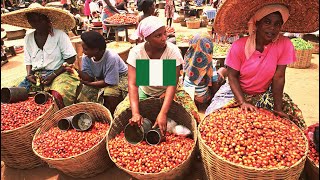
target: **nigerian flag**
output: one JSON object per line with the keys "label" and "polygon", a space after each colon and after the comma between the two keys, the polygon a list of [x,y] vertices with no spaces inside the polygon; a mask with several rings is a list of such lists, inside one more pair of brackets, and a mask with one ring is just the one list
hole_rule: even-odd
{"label": "nigerian flag", "polygon": [[176,85],[176,60],[170,59],[154,59],[150,60],[144,59],[137,59],[136,62],[136,85],[139,86],[172,86]]}

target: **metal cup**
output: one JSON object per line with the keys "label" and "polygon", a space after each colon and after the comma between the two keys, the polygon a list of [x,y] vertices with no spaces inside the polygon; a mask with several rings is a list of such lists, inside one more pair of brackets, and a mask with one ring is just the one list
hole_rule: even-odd
{"label": "metal cup", "polygon": [[72,127],[78,131],[85,131],[92,127],[94,120],[93,116],[91,114],[87,113],[81,113],[77,114],[72,118],[71,123]]}
{"label": "metal cup", "polygon": [[155,129],[153,129],[147,132],[146,137],[146,142],[150,145],[156,145],[160,143],[165,140],[165,136],[163,136],[162,137],[161,132],[159,128]]}
{"label": "metal cup", "polygon": [[1,102],[4,103],[13,103],[21,101],[24,101],[28,99],[28,94],[27,90],[23,87],[11,87],[9,88],[5,87],[1,89]]}
{"label": "metal cup", "polygon": [[47,102],[49,95],[47,92],[39,92],[35,95],[34,99],[37,104],[45,104]]}
{"label": "metal cup", "polygon": [[69,130],[72,126],[71,123],[73,116],[69,116],[71,117],[67,117],[62,119],[58,121],[58,128],[61,130],[65,131]]}
{"label": "metal cup", "polygon": [[146,133],[152,128],[152,123],[149,119],[145,118],[144,119],[142,126],[139,127],[137,124],[133,124],[133,125],[129,123],[125,126],[124,133],[126,141],[130,143],[131,144],[137,144],[144,140],[145,134]]}

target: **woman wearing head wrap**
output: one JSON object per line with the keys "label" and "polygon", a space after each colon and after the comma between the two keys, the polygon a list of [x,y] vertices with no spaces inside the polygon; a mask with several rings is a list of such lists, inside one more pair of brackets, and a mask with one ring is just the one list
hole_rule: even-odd
{"label": "woman wearing head wrap", "polygon": [[75,25],[75,21],[71,14],[62,10],[55,8],[44,7],[39,4],[35,3],[29,6],[29,8],[5,14],[1,16],[2,22],[7,24],[29,28],[36,29],[25,36],[24,59],[26,66],[27,75],[23,81],[19,85],[20,87],[24,87],[29,91],[36,91],[41,90],[44,85],[44,90],[51,90],[52,94],[57,98],[60,107],[71,105],[75,99],[76,89],[80,82],[76,77],[66,72],[63,63],[74,64],[76,53],[68,36],[63,30],[73,28]]}
{"label": "woman wearing head wrap", "polygon": [[[248,24],[249,33],[248,37],[241,38],[233,43],[225,62],[227,66],[229,84],[223,85],[216,94],[206,112],[207,115],[214,110],[226,106],[240,106],[242,109],[254,111],[259,107],[271,110],[276,114],[282,117],[290,119],[301,128],[305,128],[306,124],[302,116],[301,110],[294,104],[288,95],[283,92],[285,81],[285,74],[286,66],[296,60],[295,51],[290,39],[280,35],[280,30],[289,17],[289,11],[286,6],[279,4],[266,5],[259,9],[251,18]],[[231,101],[225,101],[226,96],[222,95],[234,96]]]}
{"label": "woman wearing head wrap", "polygon": [[[159,126],[162,134],[165,134],[167,121],[167,114],[170,108],[171,103],[175,95],[178,96],[177,101],[181,100],[183,96],[189,98],[188,100],[184,99],[185,100],[191,102],[191,98],[182,93],[178,94],[181,91],[176,91],[176,86],[136,86],[136,61],[143,59],[148,59],[151,61],[163,60],[164,59],[169,61],[176,60],[176,84],[180,73],[180,66],[183,62],[183,59],[178,47],[170,42],[166,42],[167,36],[165,26],[161,19],[155,16],[149,16],[140,22],[136,32],[138,36],[145,39],[145,42],[139,44],[131,49],[127,60],[128,66],[128,83],[129,97],[127,96],[125,100],[118,105],[115,112],[114,117],[117,117],[122,111],[131,106],[132,114],[131,122],[141,124],[143,119],[139,111],[139,106],[138,102],[149,97],[159,98],[164,96],[164,102],[160,112],[157,117],[155,124]],[[196,106],[194,104],[189,106],[189,112],[193,111],[194,115],[198,117]]]}
{"label": "woman wearing head wrap", "polygon": [[195,87],[195,103],[206,103],[211,100],[214,94],[219,88],[224,80],[226,76],[226,68],[222,67],[217,72],[215,67],[212,61],[213,46],[212,38],[207,34],[199,34],[195,35],[189,43],[189,47],[186,53],[184,58],[185,62],[184,67],[184,80],[183,85],[186,87]]}

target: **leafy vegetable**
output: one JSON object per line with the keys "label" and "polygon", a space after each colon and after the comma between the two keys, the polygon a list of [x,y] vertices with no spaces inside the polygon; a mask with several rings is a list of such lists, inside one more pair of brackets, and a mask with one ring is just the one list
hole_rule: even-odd
{"label": "leafy vegetable", "polygon": [[295,38],[291,39],[291,41],[293,44],[296,50],[306,50],[314,48],[312,47],[314,46],[310,43],[306,41],[301,38]]}

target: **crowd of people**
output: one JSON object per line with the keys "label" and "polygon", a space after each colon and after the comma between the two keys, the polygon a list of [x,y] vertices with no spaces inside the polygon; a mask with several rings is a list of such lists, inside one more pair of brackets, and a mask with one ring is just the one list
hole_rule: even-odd
{"label": "crowd of people", "polygon": [[[208,107],[205,114],[209,114],[217,109],[238,106],[245,111],[256,111],[257,107],[269,109],[279,116],[292,120],[303,130],[306,126],[301,111],[284,92],[286,66],[296,60],[294,48],[290,40],[280,34],[281,29],[289,20],[290,12],[287,7],[281,4],[265,5],[253,13],[248,25],[249,36],[243,37],[234,42],[226,58],[226,66],[217,70],[212,60],[214,42],[211,35],[205,33],[196,34],[189,42],[189,47],[184,57],[177,46],[169,41],[166,31],[166,26],[158,16],[154,0],[137,0],[138,10],[143,12],[138,18],[137,28],[135,34],[138,40],[136,45],[130,50],[126,65],[119,55],[108,49],[103,36],[99,33],[92,31],[85,32],[81,34],[83,53],[81,69],[76,69],[73,65],[76,55],[75,51],[68,36],[64,31],[72,29],[75,25],[75,17],[78,13],[74,11],[74,17],[68,12],[47,7],[43,7],[38,3],[31,4],[28,8],[12,13],[6,13],[1,17],[4,23],[35,29],[32,33],[26,35],[25,40],[24,60],[26,67],[26,76],[19,86],[24,87],[29,91],[36,89],[37,79],[40,75],[41,83],[56,99],[60,108],[79,102],[96,102],[104,104],[115,117],[130,106],[132,110],[131,122],[140,124],[144,121],[139,111],[139,101],[150,97],[159,98],[164,98],[164,102],[155,122],[164,136],[166,129],[168,112],[172,101],[180,102],[193,117],[199,120],[199,115],[191,112],[193,110],[197,111],[198,107],[205,103]],[[136,62],[140,59],[149,59],[154,60],[161,59],[176,60],[176,84],[172,86],[137,86],[136,81]],[[126,0],[120,2],[109,0],[86,0],[84,13],[87,18],[93,18],[96,14],[100,14],[102,20],[124,10],[128,12]],[[167,18],[167,26],[171,26],[175,3],[171,0],[166,0],[165,13]],[[194,100],[182,87],[191,87],[195,89]],[[183,71],[183,82],[179,83],[180,71]]]}

